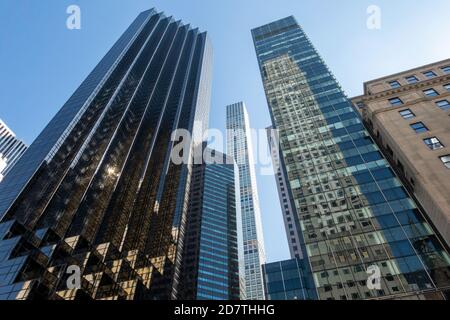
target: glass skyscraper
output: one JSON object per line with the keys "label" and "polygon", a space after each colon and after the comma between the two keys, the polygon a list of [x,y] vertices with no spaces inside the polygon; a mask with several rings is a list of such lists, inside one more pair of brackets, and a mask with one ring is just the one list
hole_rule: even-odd
{"label": "glass skyscraper", "polygon": [[239,187],[239,180],[233,159],[217,151],[206,148],[205,153],[204,163],[194,165],[192,180],[190,207],[187,222],[183,275],[185,281],[183,286],[186,291],[183,298],[191,300],[240,300],[239,258],[238,245],[238,229],[239,210],[236,206]]}
{"label": "glass skyscraper", "polygon": [[300,235],[298,221],[295,217],[297,216],[295,206],[292,201],[292,198],[289,193],[288,178],[286,170],[286,166],[282,163],[283,159],[278,145],[279,139],[277,132],[271,127],[266,128],[267,135],[267,139],[274,169],[279,198],[285,225],[285,229],[289,246],[291,257],[303,258],[303,255],[300,244],[301,242],[299,237]]}
{"label": "glass skyscraper", "polygon": [[[193,132],[194,122],[201,122],[203,127],[207,127],[209,110],[212,52],[206,34],[153,10],[142,12],[46,127],[0,185],[0,299],[178,299],[183,291],[180,283],[192,167],[191,163],[178,165],[171,161],[172,150],[177,141],[172,141],[173,130],[182,129]],[[201,142],[196,136],[186,151],[190,157]],[[77,284],[77,272],[82,274]]]}
{"label": "glass skyscraper", "polygon": [[240,199],[240,203],[242,219],[242,232],[244,259],[244,266],[245,292],[247,300],[264,300],[264,293],[261,266],[265,262],[264,244],[256,179],[253,155],[253,151],[250,126],[247,111],[243,102],[238,103],[227,106],[227,151],[228,155],[232,156],[236,163],[239,171]]}
{"label": "glass skyscraper", "polygon": [[[252,30],[253,37],[273,125],[279,132],[279,144],[282,163],[287,176],[290,200],[295,207],[300,243],[291,245],[298,245],[304,254],[302,268],[312,278],[318,299],[442,299],[450,297],[450,257],[442,242],[409,195],[363,126],[359,117],[337,82],[295,19],[291,16]],[[284,291],[283,284],[271,282],[274,287]],[[315,298],[311,295],[303,298]],[[380,288],[377,282],[380,278]]]}
{"label": "glass skyscraper", "polygon": [[27,149],[27,145],[23,141],[19,140],[11,129],[0,119],[0,183],[4,177],[12,168],[17,162]]}

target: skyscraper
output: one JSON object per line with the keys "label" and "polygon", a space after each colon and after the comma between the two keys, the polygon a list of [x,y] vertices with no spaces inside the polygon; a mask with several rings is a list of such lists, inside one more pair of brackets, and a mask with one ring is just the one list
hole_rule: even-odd
{"label": "skyscraper", "polygon": [[[183,129],[192,132],[194,123],[198,121],[207,126],[209,107],[212,52],[206,34],[152,9],[141,13],[69,100],[51,121],[0,185],[0,271],[0,299],[177,299],[181,291],[180,278],[192,167],[191,163],[178,165],[171,161],[172,149],[179,142],[171,139],[174,130]],[[202,144],[194,135],[194,139],[185,152],[191,157],[194,147]]]}
{"label": "skyscraper", "polygon": [[264,244],[258,195],[256,181],[250,125],[248,115],[243,101],[238,103],[227,106],[227,151],[228,155],[233,157],[237,165],[239,171],[240,201],[242,220],[242,233],[244,257],[246,298],[249,300],[264,300],[264,294],[261,265],[265,262]]}
{"label": "skyscraper", "polygon": [[279,139],[277,133],[271,126],[266,129],[267,133],[267,138],[272,159],[280,203],[284,220],[287,239],[289,245],[290,253],[292,258],[302,258],[303,256],[300,245],[301,242],[299,237],[300,233],[300,227],[298,224],[298,219],[295,218],[297,215],[294,204],[292,202],[292,196],[289,194],[290,190],[288,186],[288,178],[286,170],[286,166],[282,163],[283,159],[278,145]]}
{"label": "skyscraper", "polygon": [[314,281],[318,299],[442,299],[450,297],[450,257],[444,246],[413,201],[365,129],[359,117],[337,82],[293,16],[254,29],[252,33],[270,112],[273,127],[278,130],[280,139],[280,152],[287,175],[289,192],[297,214],[302,252],[306,261],[302,266]]}
{"label": "skyscraper", "polygon": [[423,207],[426,213],[445,240],[450,245],[450,124],[448,117],[450,113],[450,59],[445,60],[364,83],[364,95],[351,99],[362,116],[367,128],[405,185]]}
{"label": "skyscraper", "polygon": [[0,157],[0,172],[1,172],[0,175],[0,182],[2,181],[4,176],[3,174],[3,170],[4,171],[7,166],[6,159],[1,156]]}
{"label": "skyscraper", "polygon": [[240,300],[239,261],[237,223],[240,208],[236,208],[236,194],[239,190],[239,183],[234,161],[232,158],[217,151],[206,148],[203,163],[194,165],[192,180],[190,207],[187,222],[183,273],[185,293],[182,298],[192,300]]}
{"label": "skyscraper", "polygon": [[28,146],[23,142],[17,138],[13,131],[7,127],[5,123],[0,119],[0,183],[4,177],[11,169],[17,162],[26,150]]}

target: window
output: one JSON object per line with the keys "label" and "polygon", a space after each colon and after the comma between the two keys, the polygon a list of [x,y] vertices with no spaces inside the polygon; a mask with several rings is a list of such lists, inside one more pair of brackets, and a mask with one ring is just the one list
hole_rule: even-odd
{"label": "window", "polygon": [[419,81],[417,77],[415,76],[410,76],[405,78],[408,83],[410,84],[414,84],[418,82]]}
{"label": "window", "polygon": [[415,123],[410,125],[413,130],[417,133],[421,133],[429,131],[428,130],[428,128],[421,122],[417,122],[419,123]]}
{"label": "window", "polygon": [[450,109],[450,104],[448,100],[443,100],[436,102],[437,106],[443,110],[447,110]]}
{"label": "window", "polygon": [[392,106],[398,106],[403,104],[403,101],[399,98],[398,97],[396,98],[389,99],[389,103],[390,102]]}
{"label": "window", "polygon": [[441,142],[440,142],[438,138],[434,137],[430,138],[428,138],[423,140],[426,145],[432,150],[436,150],[440,149],[444,147]]}
{"label": "window", "polygon": [[450,66],[445,66],[447,67],[443,67],[442,70],[444,73],[449,74],[450,74]]}
{"label": "window", "polygon": [[450,155],[448,155],[440,157],[441,160],[448,169],[450,169]]}
{"label": "window", "polygon": [[428,89],[423,91],[426,96],[430,97],[434,97],[440,95],[433,89]]}
{"label": "window", "polygon": [[450,92],[450,84],[446,84],[445,86],[444,84],[444,88],[448,91]]}
{"label": "window", "polygon": [[415,117],[415,114],[409,109],[407,109],[399,112],[402,117],[407,120]]}
{"label": "window", "polygon": [[393,89],[401,87],[400,83],[397,81],[392,81],[390,82],[389,83],[389,84]]}
{"label": "window", "polygon": [[430,79],[435,77],[437,76],[435,72],[431,71],[428,71],[423,73],[426,77]]}

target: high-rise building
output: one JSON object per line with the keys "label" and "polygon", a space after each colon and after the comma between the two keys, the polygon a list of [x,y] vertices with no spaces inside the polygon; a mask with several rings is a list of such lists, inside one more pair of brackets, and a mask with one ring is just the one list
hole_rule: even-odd
{"label": "high-rise building", "polygon": [[22,141],[18,139],[12,130],[8,128],[4,122],[0,118],[0,183],[4,177],[12,168],[17,162],[27,149],[27,145]]}
{"label": "high-rise building", "polygon": [[3,171],[4,171],[7,166],[6,158],[3,158],[3,156],[0,156],[0,172],[1,172],[0,175],[0,182],[2,181],[4,176],[3,177]]}
{"label": "high-rise building", "polygon": [[238,103],[227,106],[227,151],[228,155],[233,157],[237,165],[239,172],[240,198],[240,202],[242,221],[242,233],[244,257],[245,275],[244,273],[246,298],[249,300],[264,300],[264,291],[261,265],[265,262],[264,244],[258,194],[256,180],[251,132],[247,110],[243,102]]}
{"label": "high-rise building", "polygon": [[357,109],[361,114],[367,128],[405,185],[415,197],[444,239],[450,245],[450,125],[449,117],[450,113],[450,59],[442,61],[364,83],[364,95],[352,99]]}
{"label": "high-rise building", "polygon": [[295,206],[292,202],[292,196],[289,194],[290,190],[288,186],[288,178],[286,170],[286,166],[282,163],[283,159],[278,145],[279,139],[277,132],[271,127],[266,128],[267,138],[271,155],[279,197],[281,207],[285,225],[285,229],[289,245],[290,253],[292,258],[303,258],[303,254],[299,245],[301,242],[299,237],[300,233],[300,227],[296,218],[297,214],[295,210]]}
{"label": "high-rise building", "polygon": [[296,20],[291,16],[255,29],[252,32],[273,126],[278,131],[280,152],[288,182],[289,194],[294,205],[300,229],[300,246],[306,260],[302,265],[313,281],[318,299],[442,299],[450,297],[450,257],[440,240],[387,162],[365,129],[358,114]]}
{"label": "high-rise building", "polygon": [[239,258],[238,245],[237,220],[239,216],[239,210],[236,206],[236,194],[239,190],[239,183],[234,161],[232,158],[217,151],[206,148],[203,164],[195,164],[193,169],[190,206],[187,222],[183,274],[185,292],[182,298],[190,300],[240,300]]}
{"label": "high-rise building", "polygon": [[[141,13],[29,148],[0,185],[0,299],[177,299],[182,291],[180,282],[192,166],[192,162],[177,164],[170,158],[180,139],[172,139],[173,131],[179,129],[192,133],[195,121],[207,127],[209,107],[212,52],[206,34],[152,9]],[[200,141],[195,137],[183,152],[183,156],[190,158]]]}

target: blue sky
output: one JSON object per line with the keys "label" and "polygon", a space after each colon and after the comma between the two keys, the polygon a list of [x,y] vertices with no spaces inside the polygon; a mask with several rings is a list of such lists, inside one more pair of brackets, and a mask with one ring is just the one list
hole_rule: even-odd
{"label": "blue sky", "polygon": [[[58,110],[133,20],[139,12],[153,7],[208,32],[214,46],[214,76],[210,127],[223,129],[225,125],[225,105],[242,100],[246,102],[252,128],[264,128],[270,124],[268,110],[259,73],[250,32],[252,28],[293,14],[305,30],[349,96],[361,95],[363,82],[368,80],[450,57],[450,43],[448,39],[450,2],[446,0],[420,1],[402,0],[314,0],[134,0],[0,0],[0,116],[26,143],[31,143]],[[282,218],[273,176],[257,176],[261,203],[265,242],[268,261],[275,261],[289,257]],[[66,25],[66,8],[73,3],[81,7],[81,30],[67,30]],[[366,26],[368,5],[378,5],[381,9],[381,30],[369,30]]]}

